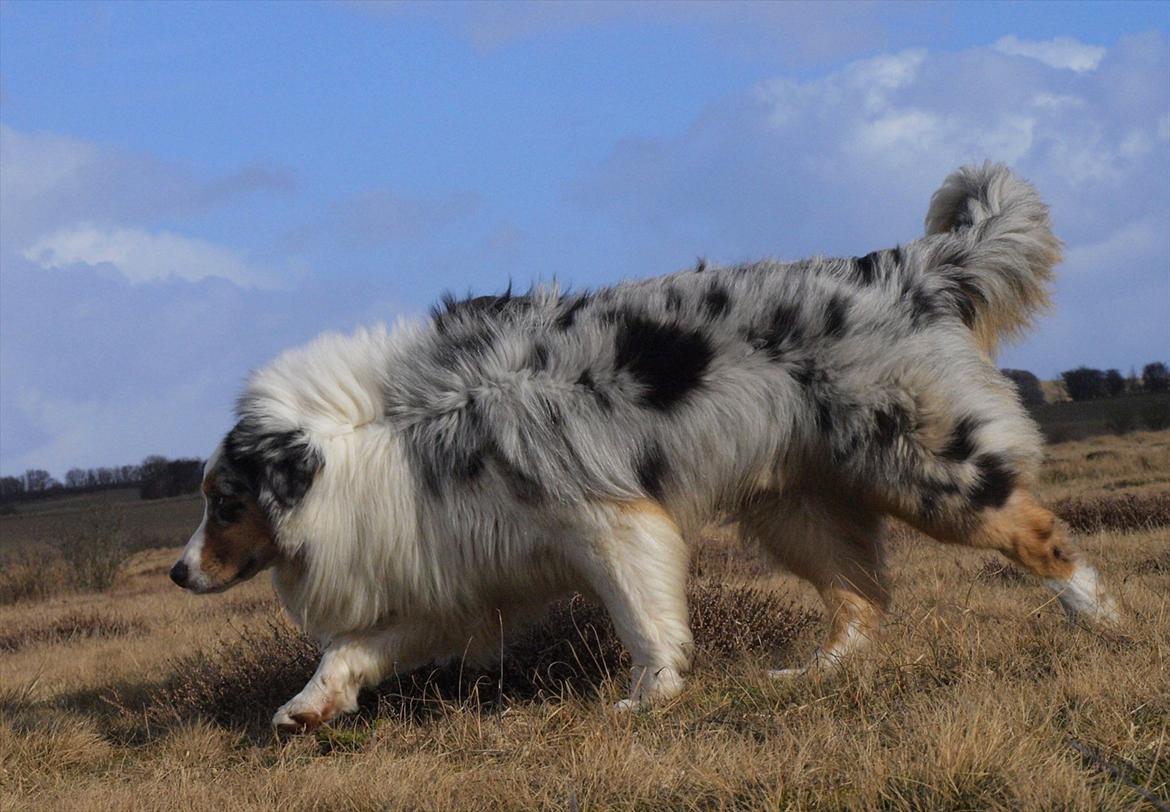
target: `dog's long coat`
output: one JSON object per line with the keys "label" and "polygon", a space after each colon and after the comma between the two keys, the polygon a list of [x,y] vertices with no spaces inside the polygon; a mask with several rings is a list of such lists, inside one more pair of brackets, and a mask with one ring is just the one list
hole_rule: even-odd
{"label": "dog's long coat", "polygon": [[[997,548],[1054,584],[1068,607],[1110,616],[1115,612],[1090,567],[1079,561],[1048,514],[1027,495],[1042,453],[1037,431],[991,359],[998,338],[1018,332],[1047,301],[1047,285],[1060,252],[1045,207],[1032,188],[1002,167],[990,164],[952,174],[931,202],[924,239],[862,257],[703,268],[590,292],[561,294],[555,288],[444,303],[426,323],[318,339],[255,374],[239,404],[240,421],[208,464],[208,504],[237,504],[236,516],[210,513],[182,559],[184,583],[200,591],[223,587],[273,562],[277,589],[295,619],[329,648],[314,681],[276,716],[283,727],[312,726],[354,706],[357,690],[387,672],[490,643],[496,624],[518,622],[559,593],[580,588],[603,599],[635,663],[631,702],[677,693],[691,653],[684,592],[688,542],[713,515],[729,513],[783,565],[814,582],[826,600],[834,628],[818,659],[828,663],[875,631],[887,598],[880,543],[882,518],[893,514],[939,539]],[[267,526],[265,553],[241,553],[240,515]]]}

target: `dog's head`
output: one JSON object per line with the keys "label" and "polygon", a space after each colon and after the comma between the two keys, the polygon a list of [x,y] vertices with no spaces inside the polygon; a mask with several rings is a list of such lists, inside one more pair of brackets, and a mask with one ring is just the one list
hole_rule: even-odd
{"label": "dog's head", "polygon": [[170,572],[171,579],[180,586],[197,593],[219,592],[247,580],[276,561],[280,554],[277,529],[283,515],[297,506],[310,487],[324,461],[302,431],[268,431],[255,419],[245,418],[235,426],[212,455],[205,466],[202,488],[205,504],[203,519]]}

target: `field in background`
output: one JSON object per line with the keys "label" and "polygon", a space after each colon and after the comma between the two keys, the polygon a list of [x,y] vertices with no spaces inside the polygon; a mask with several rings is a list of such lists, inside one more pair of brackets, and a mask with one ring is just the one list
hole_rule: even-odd
{"label": "field in background", "polygon": [[1170,393],[1134,393],[1114,397],[1083,401],[1051,402],[1030,408],[1030,412],[1043,431],[1049,442],[1065,442],[1103,435],[1122,435],[1141,430],[1159,430],[1170,428]]}
{"label": "field in background", "polygon": [[[312,671],[314,653],[284,621],[264,578],[220,596],[195,597],[170,586],[165,572],[200,515],[198,498],[136,503],[115,491],[41,503],[16,516],[0,516],[0,596],[14,574],[52,579],[51,589],[0,606],[0,808],[350,808],[499,809],[530,808],[1130,809],[1170,798],[1170,430],[1064,443],[1051,447],[1040,494],[1068,520],[1124,605],[1128,623],[1116,634],[1066,624],[1051,594],[989,554],[938,545],[898,528],[890,540],[895,604],[884,640],[837,675],[776,683],[763,676],[763,667],[795,665],[808,656],[823,631],[816,595],[795,579],[771,574],[734,540],[734,528],[713,529],[695,553],[692,604],[700,652],[690,684],[681,698],[651,712],[622,716],[608,707],[622,693],[622,655],[601,612],[579,601],[560,605],[543,626],[516,639],[516,649],[500,670],[477,674],[456,666],[390,681],[366,697],[360,715],[309,737],[275,742],[266,720]],[[110,558],[123,561],[106,592],[81,584],[71,546],[108,542]]]}

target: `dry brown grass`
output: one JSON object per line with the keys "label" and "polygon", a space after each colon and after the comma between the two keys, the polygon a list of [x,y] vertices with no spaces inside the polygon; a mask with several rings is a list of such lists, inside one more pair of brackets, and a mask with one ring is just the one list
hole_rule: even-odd
{"label": "dry brown grass", "polygon": [[48,623],[21,627],[9,633],[0,633],[0,652],[16,651],[31,645],[50,643],[67,644],[83,638],[103,638],[120,637],[143,631],[147,628],[146,624],[138,621],[128,621],[91,611],[71,613]]}
{"label": "dry brown grass", "polygon": [[[264,582],[202,600],[178,591],[164,580],[171,551],[142,551],[123,566],[110,592],[69,594],[0,607],[0,628],[26,642],[0,654],[0,808],[368,809],[1113,809],[1152,808],[1170,789],[1170,546],[1167,527],[1128,518],[1165,503],[1170,432],[1056,446],[1043,494],[1077,528],[1079,543],[1094,557],[1127,611],[1126,629],[1114,635],[1066,623],[1047,591],[982,552],[945,547],[902,533],[891,546],[896,601],[885,638],[837,675],[779,682],[767,680],[762,668],[800,663],[823,632],[816,595],[794,580],[769,574],[722,529],[696,555],[692,604],[700,655],[684,695],[648,713],[622,715],[609,708],[623,688],[622,655],[601,612],[579,601],[561,604],[542,626],[519,639],[502,669],[474,672],[454,666],[390,681],[364,698],[361,713],[313,736],[276,742],[265,722],[313,667],[313,652],[280,616]],[[91,615],[127,625],[128,635],[47,634],[39,631]]]}
{"label": "dry brown grass", "polygon": [[1150,493],[1136,494],[1128,493],[1092,499],[1077,497],[1060,500],[1052,505],[1052,509],[1076,532],[1096,532],[1104,530],[1128,531],[1169,526],[1170,522],[1170,490]]}
{"label": "dry brown grass", "polygon": [[108,506],[101,506],[91,511],[55,543],[17,543],[0,550],[0,605],[27,600],[41,600],[65,591],[105,591],[112,587],[119,571],[131,555],[123,530],[123,514]]}

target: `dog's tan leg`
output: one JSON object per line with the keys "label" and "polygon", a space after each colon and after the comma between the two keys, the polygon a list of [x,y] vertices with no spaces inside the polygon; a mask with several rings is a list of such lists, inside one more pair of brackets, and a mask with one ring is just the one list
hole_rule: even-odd
{"label": "dog's tan leg", "polygon": [[280,733],[295,733],[310,732],[340,715],[356,710],[359,691],[363,688],[376,685],[394,669],[406,670],[423,664],[435,654],[433,633],[424,629],[397,627],[387,630],[341,636],[329,644],[313,676],[301,691],[278,710],[272,720],[273,727]]}
{"label": "dog's tan leg", "polygon": [[629,697],[618,705],[625,710],[678,695],[693,654],[693,641],[688,618],[685,587],[689,554],[674,521],[654,502],[646,500],[604,507],[606,530],[579,552],[578,564],[591,587],[608,610],[618,635],[631,654],[632,667]]}
{"label": "dog's tan leg", "polygon": [[829,634],[806,667],[772,671],[773,676],[782,677],[803,674],[811,668],[835,667],[848,654],[865,645],[877,635],[889,599],[884,570],[881,545],[882,522],[879,516],[858,504],[831,496],[832,488],[822,488],[816,492],[796,493],[754,503],[741,518],[741,529],[746,536],[756,539],[780,565],[815,585],[824,602],[830,626]]}
{"label": "dog's tan leg", "polygon": [[1046,586],[1055,591],[1068,615],[1108,624],[1116,624],[1120,618],[1116,603],[1108,593],[1096,571],[1070,541],[1067,532],[1051,512],[1039,505],[1026,489],[1020,488],[1015,490],[1001,507],[983,511],[960,529],[929,527],[922,528],[944,541],[963,543],[971,546],[997,550],[1033,574],[1043,579]]}

